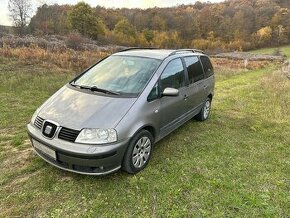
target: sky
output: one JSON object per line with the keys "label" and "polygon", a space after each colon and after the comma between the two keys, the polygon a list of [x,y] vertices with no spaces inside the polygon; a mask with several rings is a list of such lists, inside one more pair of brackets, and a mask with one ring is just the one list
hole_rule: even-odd
{"label": "sky", "polygon": [[[84,2],[88,3],[93,7],[98,5],[113,8],[111,7],[120,8],[124,7],[129,8],[141,8],[160,7],[167,7],[179,5],[184,4],[193,4],[198,0],[169,0],[171,1],[165,0],[83,0]],[[8,5],[8,0],[0,0],[0,25],[12,25],[12,22],[9,16]],[[81,0],[31,0],[33,4],[33,12],[35,13],[37,7],[40,6],[45,3],[48,4],[73,4],[73,5],[79,2]],[[200,0],[198,1],[205,2],[220,2],[224,0]]]}

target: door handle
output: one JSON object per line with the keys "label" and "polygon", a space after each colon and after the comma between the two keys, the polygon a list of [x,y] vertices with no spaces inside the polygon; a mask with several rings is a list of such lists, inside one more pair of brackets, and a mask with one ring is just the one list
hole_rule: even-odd
{"label": "door handle", "polygon": [[188,98],[188,96],[186,95],[184,95],[184,100],[187,100]]}
{"label": "door handle", "polygon": [[208,89],[206,88],[209,86],[205,85],[203,87],[204,89]]}

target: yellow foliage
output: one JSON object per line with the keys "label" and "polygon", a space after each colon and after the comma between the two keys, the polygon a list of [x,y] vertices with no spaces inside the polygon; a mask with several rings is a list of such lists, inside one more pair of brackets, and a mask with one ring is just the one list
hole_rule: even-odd
{"label": "yellow foliage", "polygon": [[155,47],[164,48],[180,48],[182,45],[182,41],[178,32],[176,31],[170,33],[162,31],[163,32],[155,31],[154,33],[154,37],[152,43]]}
{"label": "yellow foliage", "polygon": [[138,33],[136,36],[136,42],[137,46],[145,47],[150,46],[150,44],[146,39],[144,33]]}
{"label": "yellow foliage", "polygon": [[271,40],[272,34],[272,28],[268,26],[264,27],[260,29],[257,31],[257,35],[259,38],[259,40],[264,42],[269,40],[270,38]]}
{"label": "yellow foliage", "polygon": [[135,41],[136,43],[134,36],[128,35],[121,32],[115,32],[114,30],[113,35],[114,39],[117,44],[129,46],[135,45]]}

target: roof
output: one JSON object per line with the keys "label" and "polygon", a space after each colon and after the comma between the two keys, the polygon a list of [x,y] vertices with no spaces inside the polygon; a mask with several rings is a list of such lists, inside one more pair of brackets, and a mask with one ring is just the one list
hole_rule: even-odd
{"label": "roof", "polygon": [[158,59],[162,60],[170,55],[170,53],[174,52],[176,50],[158,49],[131,49],[133,50],[129,50],[121,51],[117,53],[113,54],[114,55],[134,56],[145,57]]}

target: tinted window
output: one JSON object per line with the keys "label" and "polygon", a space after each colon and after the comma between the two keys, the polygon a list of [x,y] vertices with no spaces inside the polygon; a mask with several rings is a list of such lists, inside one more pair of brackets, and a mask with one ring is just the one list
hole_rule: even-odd
{"label": "tinted window", "polygon": [[167,87],[179,89],[180,87],[184,86],[184,71],[181,59],[178,58],[171,61],[167,66],[163,72],[161,76],[161,83],[162,91]]}
{"label": "tinted window", "polygon": [[157,82],[154,87],[152,89],[149,95],[148,96],[147,100],[150,101],[152,101],[158,98],[159,96],[159,87]]}
{"label": "tinted window", "polygon": [[185,61],[188,73],[189,83],[192,83],[200,80],[204,78],[204,75],[202,67],[200,62],[198,58],[199,57],[185,57],[184,59]]}
{"label": "tinted window", "polygon": [[208,57],[204,56],[202,56],[200,57],[204,70],[206,78],[207,77],[211,76],[212,74],[213,76],[214,70],[213,72],[213,67]]}

